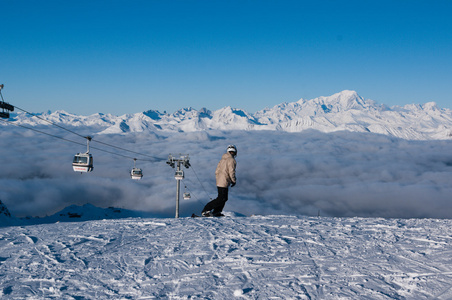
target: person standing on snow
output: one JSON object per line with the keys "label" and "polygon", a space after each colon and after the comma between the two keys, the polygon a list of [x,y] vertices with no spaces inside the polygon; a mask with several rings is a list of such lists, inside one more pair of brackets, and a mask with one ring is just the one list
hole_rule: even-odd
{"label": "person standing on snow", "polygon": [[218,191],[218,195],[217,198],[207,203],[202,211],[202,216],[213,216],[218,217],[223,216],[222,211],[228,198],[228,190],[229,184],[232,188],[236,183],[236,177],[235,173],[236,167],[236,162],[235,157],[237,154],[237,149],[235,145],[228,145],[226,153],[222,157],[220,161],[217,166],[215,174],[216,176],[216,183]]}

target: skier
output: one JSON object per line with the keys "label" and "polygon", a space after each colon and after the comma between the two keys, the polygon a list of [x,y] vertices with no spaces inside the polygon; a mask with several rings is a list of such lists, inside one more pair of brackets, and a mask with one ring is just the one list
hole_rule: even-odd
{"label": "skier", "polygon": [[232,188],[236,183],[236,175],[235,177],[236,163],[235,157],[237,154],[237,149],[235,145],[229,145],[226,150],[217,166],[215,174],[216,176],[216,183],[218,191],[218,195],[217,198],[207,203],[202,211],[202,217],[211,216],[218,217],[223,216],[222,211],[228,198],[228,190],[229,184]]}

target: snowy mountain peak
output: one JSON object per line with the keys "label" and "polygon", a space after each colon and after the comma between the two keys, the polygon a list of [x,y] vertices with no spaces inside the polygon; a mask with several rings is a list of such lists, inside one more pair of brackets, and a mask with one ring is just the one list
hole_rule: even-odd
{"label": "snowy mountain peak", "polygon": [[320,113],[322,112],[327,113],[344,111],[352,109],[359,109],[357,110],[367,109],[369,106],[364,99],[357,94],[357,92],[353,91],[346,90],[339,93],[337,93],[331,96],[324,96],[309,100],[305,100],[301,99],[297,103],[303,106],[308,106],[316,109],[316,111]]}
{"label": "snowy mountain peak", "polygon": [[428,102],[424,104],[423,107],[425,110],[436,111],[439,109],[437,106],[436,102]]}
{"label": "snowy mountain peak", "polygon": [[338,93],[326,98],[326,102],[332,105],[338,104],[342,109],[359,109],[363,108],[367,105],[366,104],[363,98],[358,95],[355,91],[349,91],[347,90],[340,93]]}
{"label": "snowy mountain peak", "polygon": [[221,116],[219,117],[230,118],[240,117],[247,118],[251,118],[252,116],[246,112],[240,109],[233,108],[229,106],[228,106],[216,111],[216,115]]}
{"label": "snowy mountain peak", "polygon": [[358,102],[362,101],[362,97],[359,96],[356,91],[346,90],[343,91],[329,96],[323,96],[310,100],[313,101],[322,101],[329,104],[339,104],[337,103],[344,104]]}
{"label": "snowy mountain peak", "polygon": [[199,112],[201,115],[210,115],[211,113],[211,111],[204,107],[200,109]]}
{"label": "snowy mountain peak", "polygon": [[155,110],[148,110],[150,111],[143,112],[143,116],[144,115],[154,120],[160,120],[162,116],[163,115],[159,112]]}
{"label": "snowy mountain peak", "polygon": [[254,128],[254,126],[259,124],[259,123],[254,116],[243,110],[233,108],[228,106],[214,112],[212,119],[211,128],[216,129],[221,129],[244,130],[249,130]]}

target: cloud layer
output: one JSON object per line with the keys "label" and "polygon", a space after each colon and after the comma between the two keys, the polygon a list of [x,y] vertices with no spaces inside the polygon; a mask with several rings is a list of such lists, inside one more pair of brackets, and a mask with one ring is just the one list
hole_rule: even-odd
{"label": "cloud layer", "polygon": [[[376,134],[340,132],[326,134],[315,131],[292,133],[269,131],[212,131],[163,134],[145,133],[121,135],[98,135],[94,139],[155,157],[137,161],[137,166],[143,168],[144,176],[141,181],[132,181],[128,175],[136,155],[110,148],[101,144],[91,143],[96,147],[131,157],[127,158],[91,149],[95,159],[94,172],[82,175],[72,171],[71,163],[74,153],[85,151],[85,147],[20,128],[5,125],[0,132],[0,162],[2,166],[0,173],[0,198],[14,216],[39,215],[50,215],[69,205],[89,203],[103,207],[113,206],[154,212],[171,218],[175,215],[176,187],[174,170],[165,163],[169,153],[188,153],[193,167],[184,170],[186,175],[181,187],[193,193],[190,201],[181,200],[180,216],[189,216],[193,212],[199,213],[205,203],[216,196],[214,172],[218,161],[230,142],[238,146],[237,167],[238,184],[230,190],[230,198],[224,209],[247,214],[283,214],[316,215],[341,217],[358,216],[366,217],[439,218],[450,218],[452,214],[452,164],[451,141],[409,141]],[[68,133],[56,131],[50,127],[40,127],[47,132],[84,143]]]}

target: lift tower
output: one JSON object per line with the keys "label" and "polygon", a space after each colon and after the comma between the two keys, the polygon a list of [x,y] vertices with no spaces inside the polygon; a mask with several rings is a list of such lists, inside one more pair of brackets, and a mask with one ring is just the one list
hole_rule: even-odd
{"label": "lift tower", "polygon": [[9,103],[4,102],[3,95],[2,96],[1,91],[4,87],[4,85],[3,84],[0,84],[0,97],[1,95],[0,106],[1,109],[0,114],[0,118],[9,118],[10,116],[9,111],[14,111],[14,106],[9,104]]}
{"label": "lift tower", "polygon": [[189,155],[187,154],[179,154],[179,156],[174,156],[171,154],[169,154],[167,164],[171,166],[172,168],[176,168],[175,174],[175,178],[177,182],[176,201],[176,213],[175,218],[179,218],[179,210],[180,188],[180,182],[184,177],[184,173],[182,169],[181,170],[181,165],[185,166],[185,168],[189,168],[190,166],[189,159]]}

